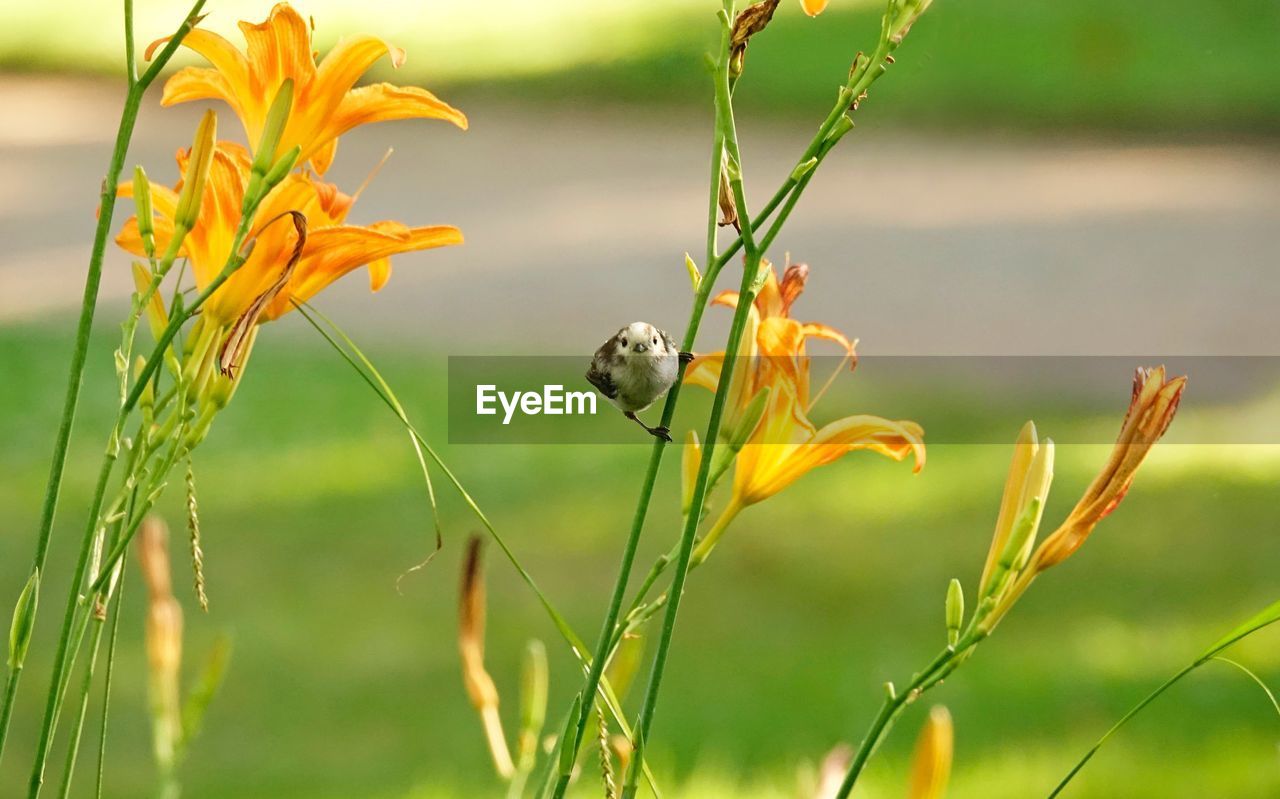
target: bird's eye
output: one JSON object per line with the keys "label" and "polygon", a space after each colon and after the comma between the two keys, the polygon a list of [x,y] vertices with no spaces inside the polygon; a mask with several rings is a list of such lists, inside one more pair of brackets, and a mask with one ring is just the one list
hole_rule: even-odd
{"label": "bird's eye", "polygon": [[652,344],[656,346],[658,342],[658,340],[655,336],[652,340]]}
{"label": "bird's eye", "polygon": [[628,342],[625,338],[620,341],[621,346],[623,347],[627,347],[628,346]]}

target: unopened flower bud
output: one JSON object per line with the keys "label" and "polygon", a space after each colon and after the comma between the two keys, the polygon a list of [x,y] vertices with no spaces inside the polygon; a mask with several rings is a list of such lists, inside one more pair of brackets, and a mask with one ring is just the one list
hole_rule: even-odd
{"label": "unopened flower bud", "polygon": [[290,77],[283,81],[274,98],[265,120],[262,132],[256,144],[251,170],[258,175],[266,175],[276,161],[276,154],[291,111],[294,91],[294,83]]}
{"label": "unopened flower bud", "polygon": [[934,706],[918,738],[912,762],[912,774],[908,795],[908,799],[941,799],[945,794],[951,771],[954,743],[953,723],[949,713],[944,706]]}
{"label": "unopened flower bud", "polygon": [[[216,142],[216,115],[210,109],[202,116],[188,159],[188,164],[174,215],[174,242],[178,242],[183,236],[195,226],[204,193],[204,189],[213,160]],[[175,249],[177,245],[171,243],[171,249]]]}
{"label": "unopened flower bud", "polygon": [[146,174],[141,166],[136,166],[133,183],[133,195],[136,211],[137,224],[144,251],[148,258],[153,258],[155,253],[154,226],[152,195],[150,184]]}
{"label": "unopened flower bud", "polygon": [[949,584],[946,598],[945,611],[948,645],[954,647],[958,640],[964,617],[964,596],[962,586],[958,579],[953,578]]}
{"label": "unopened flower bud", "polygon": [[691,508],[702,451],[698,435],[695,430],[689,430],[687,434],[681,460],[682,496],[681,513],[687,515]]}
{"label": "unopened flower bud", "polygon": [[11,623],[8,651],[8,666],[11,671],[16,671],[22,668],[31,640],[38,602],[39,582],[39,569],[34,569],[18,598]]}

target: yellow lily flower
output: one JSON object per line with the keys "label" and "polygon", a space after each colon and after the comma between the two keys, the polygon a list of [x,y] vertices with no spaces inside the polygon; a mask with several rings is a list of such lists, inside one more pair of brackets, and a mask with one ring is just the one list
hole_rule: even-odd
{"label": "yellow lily flower", "polygon": [[[753,398],[764,390],[770,391],[764,413],[737,455],[732,496],[722,513],[694,552],[694,564],[705,559],[729,524],[742,509],[775,495],[811,470],[858,450],[871,450],[900,461],[913,454],[917,472],[925,463],[923,432],[917,423],[864,415],[848,416],[819,428],[807,417],[815,398],[810,398],[810,362],[805,343],[812,337],[838,342],[856,364],[855,342],[833,328],[817,323],[800,323],[790,317],[790,308],[802,292],[808,277],[807,265],[790,265],[779,283],[771,265],[753,305],[726,404],[730,409],[728,429],[733,430],[742,421]],[[725,358],[722,352],[696,358],[685,377],[687,382],[715,390]],[[715,299],[715,303],[736,308],[738,294],[726,291]]]}
{"label": "yellow lily flower", "polygon": [[[292,210],[306,217],[308,231],[301,255],[286,284],[263,309],[261,321],[271,321],[293,309],[293,301],[307,301],[337,279],[361,266],[369,265],[371,289],[377,291],[389,280],[391,255],[462,243],[462,233],[454,226],[409,227],[396,221],[382,221],[366,226],[344,224],[355,198],[301,172],[288,175],[262,202],[249,237],[255,241],[247,261],[204,303],[202,316],[207,324],[229,325],[235,322],[278,281],[293,249],[292,227],[271,222]],[[188,259],[198,289],[203,289],[218,276],[230,255],[249,173],[250,159],[243,147],[219,141],[209,173],[199,217],[178,253]],[[156,213],[154,224],[157,247],[164,248],[172,235],[178,192],[152,184],[152,205]],[[135,217],[128,220],[115,241],[133,254],[142,254],[143,246]],[[179,168],[185,170],[187,151],[178,152]],[[132,196],[133,183],[124,183],[120,194]]]}
{"label": "yellow lily flower", "polygon": [[[379,121],[420,118],[448,120],[464,130],[468,124],[464,114],[422,88],[380,83],[353,89],[357,80],[382,56],[388,55],[397,68],[404,62],[404,51],[370,35],[345,37],[317,64],[307,22],[286,2],[275,5],[266,20],[259,24],[239,22],[248,47],[243,52],[220,35],[198,28],[189,32],[181,43],[207,59],[213,68],[185,67],[166,81],[161,102],[164,106],[195,100],[218,99],[225,101],[241,119],[251,148],[256,149],[272,102],[286,78],[294,80],[293,110],[272,160],[296,146],[301,147],[300,165],[309,162],[317,174],[324,174],[333,161],[339,136],[361,124]],[[167,40],[159,39],[147,48],[146,57]]]}
{"label": "yellow lily flower", "polygon": [[893,421],[876,416],[856,415],[841,418],[818,429],[807,417],[792,384],[779,380],[773,387],[768,408],[760,425],[738,456],[734,476],[734,495],[731,502],[746,506],[760,502],[783,490],[812,469],[832,462],[853,451],[870,450],[899,461],[914,455],[916,472],[923,468],[925,461],[922,427],[911,421]]}

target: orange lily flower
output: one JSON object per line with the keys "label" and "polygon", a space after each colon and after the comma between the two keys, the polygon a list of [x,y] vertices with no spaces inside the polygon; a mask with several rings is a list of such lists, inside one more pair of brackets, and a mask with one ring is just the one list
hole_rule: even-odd
{"label": "orange lily flower", "polygon": [[[916,423],[865,415],[846,416],[818,429],[807,416],[813,402],[809,393],[809,359],[805,344],[810,337],[835,341],[846,349],[846,356],[856,363],[855,342],[828,325],[798,322],[790,317],[790,307],[803,291],[809,268],[799,263],[788,268],[779,283],[771,267],[753,304],[738,363],[730,386],[731,430],[749,416],[744,412],[760,391],[769,391],[763,415],[736,456],[732,499],[694,552],[695,564],[705,559],[731,521],[744,508],[773,496],[813,469],[832,462],[855,450],[871,450],[900,461],[913,455],[917,472],[926,462],[922,428]],[[690,366],[685,381],[715,390],[724,361],[723,352],[697,358]],[[730,291],[717,296],[714,302],[735,308],[739,295]]]}
{"label": "orange lily flower", "polygon": [[824,11],[828,4],[828,0],[801,0],[801,6],[805,13],[811,17],[816,16]]}
{"label": "orange lily flower", "polygon": [[[817,398],[811,398],[806,343],[809,339],[821,339],[834,342],[844,349],[852,367],[856,365],[856,340],[829,326],[814,322],[800,322],[790,317],[790,307],[803,292],[810,268],[805,264],[794,264],[787,267],[780,282],[772,265],[767,265],[766,279],[753,303],[729,390],[726,428],[732,429],[757,393],[779,379],[786,379],[793,385],[803,410],[807,412]],[[685,382],[716,391],[724,359],[724,352],[696,356],[686,371]],[[738,291],[725,291],[718,295],[710,302],[733,309],[737,307]]]}
{"label": "orange lily flower", "polygon": [[[239,22],[248,47],[244,53],[220,35],[196,27],[181,42],[207,59],[213,68],[185,67],[166,81],[161,103],[165,106],[199,99],[219,99],[228,103],[242,121],[251,148],[257,147],[271,105],[284,80],[293,79],[294,91],[292,111],[273,160],[298,145],[301,149],[300,164],[309,162],[317,174],[324,174],[333,161],[339,136],[361,124],[380,121],[422,118],[447,120],[465,130],[468,122],[463,114],[424,89],[381,83],[353,89],[357,80],[380,58],[387,54],[396,68],[404,62],[405,52],[373,36],[363,35],[344,38],[317,65],[307,22],[286,2],[275,5],[264,23]],[[148,47],[146,57],[167,40],[161,38]]]}
{"label": "orange lily flower", "polygon": [[[408,227],[399,222],[383,221],[364,226],[344,224],[355,198],[301,172],[290,175],[263,200],[249,235],[254,244],[247,260],[204,304],[201,315],[206,324],[228,326],[236,322],[279,281],[290,258],[295,238],[289,225],[272,222],[292,210],[306,217],[308,232],[300,256],[285,285],[271,297],[263,309],[260,321],[271,321],[293,309],[293,301],[306,301],[351,270],[368,265],[372,290],[377,291],[389,280],[391,255],[462,243],[462,233],[453,226]],[[178,255],[188,258],[197,288],[203,290],[220,274],[230,256],[249,173],[250,157],[243,147],[226,141],[218,143],[208,177],[197,223],[184,240]],[[152,184],[155,235],[158,248],[164,248],[172,235],[178,192]],[[144,253],[136,217],[128,220],[115,241],[130,253]],[[185,172],[188,151],[178,152],[179,168]],[[132,182],[121,185],[121,195],[132,196]]]}

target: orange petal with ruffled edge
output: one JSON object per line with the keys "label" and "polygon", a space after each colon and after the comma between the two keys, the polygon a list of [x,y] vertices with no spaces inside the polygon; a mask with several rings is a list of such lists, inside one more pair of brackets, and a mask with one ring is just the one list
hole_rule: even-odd
{"label": "orange petal with ruffled edge", "polygon": [[306,91],[316,71],[307,22],[287,2],[276,3],[265,22],[256,24],[241,20],[238,25],[246,40],[249,71],[258,90],[267,95],[268,103],[273,97],[276,89],[288,78],[295,80],[295,92],[300,94]]}
{"label": "orange petal with ruffled edge", "polygon": [[405,60],[405,52],[377,37],[365,35],[342,38],[319,64],[312,90],[316,97],[332,98],[331,106],[325,110],[325,115],[332,111],[365,72],[384,55],[390,56],[393,68],[401,67]]}
{"label": "orange petal with ruffled edge", "polygon": [[338,226],[313,231],[308,238],[306,252],[297,266],[287,289],[272,304],[264,315],[265,320],[276,319],[293,308],[291,300],[306,301],[344,275],[361,266],[379,261],[400,253],[461,244],[463,239],[460,229],[450,226],[438,226],[410,228],[394,222],[382,222],[370,227]]}

